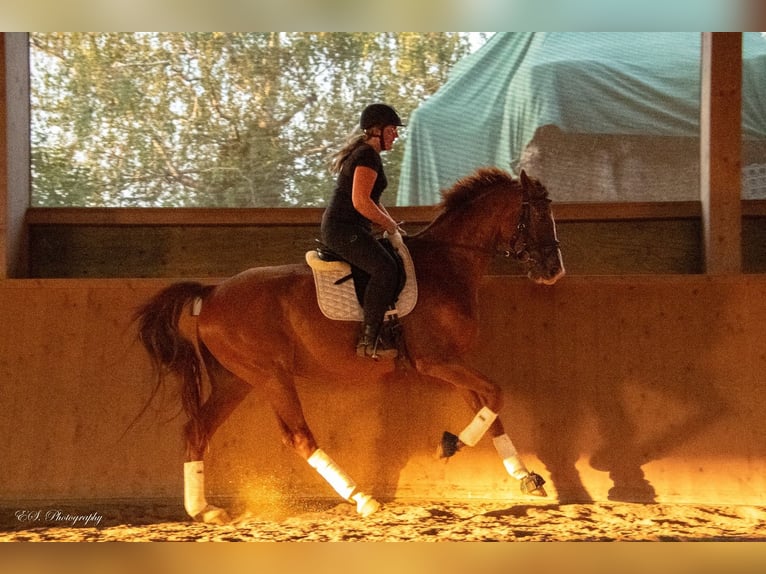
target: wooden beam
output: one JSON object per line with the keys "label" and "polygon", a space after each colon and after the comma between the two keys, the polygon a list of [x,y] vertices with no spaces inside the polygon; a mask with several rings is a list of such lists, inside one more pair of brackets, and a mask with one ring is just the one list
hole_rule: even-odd
{"label": "wooden beam", "polygon": [[[26,223],[30,226],[53,225],[92,226],[216,226],[220,225],[259,226],[296,226],[319,225],[324,208],[316,208],[58,208],[37,208],[27,210]],[[700,217],[700,206],[698,201],[674,202],[567,203],[554,202],[553,209],[557,222],[577,221],[665,220],[670,219],[696,219]],[[395,219],[405,221],[405,229],[408,224],[424,224],[430,222],[439,211],[436,206],[388,206],[388,210]],[[755,214],[766,213],[766,200],[763,206],[755,209]]]}
{"label": "wooden beam", "polygon": [[741,141],[742,74],[742,33],[713,33],[707,32],[702,34],[700,153],[702,225],[705,271],[710,274],[738,274],[742,270]]}
{"label": "wooden beam", "polygon": [[6,278],[8,274],[8,186],[8,148],[7,141],[8,125],[7,120],[6,59],[5,34],[0,34],[0,279]]}
{"label": "wooden beam", "polygon": [[26,277],[28,269],[28,245],[25,215],[30,204],[29,171],[30,160],[29,65],[28,34],[24,33],[1,33],[0,43],[0,279]]}

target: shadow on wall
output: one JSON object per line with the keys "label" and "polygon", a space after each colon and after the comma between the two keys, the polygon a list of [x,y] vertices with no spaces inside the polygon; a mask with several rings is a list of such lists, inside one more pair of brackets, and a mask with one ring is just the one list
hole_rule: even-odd
{"label": "shadow on wall", "polygon": [[[656,281],[617,281],[612,285],[599,282],[594,289],[582,280],[573,284],[566,279],[547,291],[529,287],[520,299],[520,288],[505,294],[502,283],[487,292],[484,308],[508,310],[486,318],[483,329],[481,349],[512,349],[511,359],[484,351],[477,357],[484,371],[496,377],[505,389],[508,409],[523,409],[534,422],[532,449],[546,466],[562,503],[594,501],[575,464],[585,455],[593,469],[609,473],[609,500],[654,503],[658,494],[641,467],[692,446],[704,430],[716,435],[715,428],[730,408],[720,389],[716,353],[728,326],[722,318],[723,290],[699,288],[701,283],[681,283],[676,290]],[[710,444],[705,451],[726,452],[726,444]]]}

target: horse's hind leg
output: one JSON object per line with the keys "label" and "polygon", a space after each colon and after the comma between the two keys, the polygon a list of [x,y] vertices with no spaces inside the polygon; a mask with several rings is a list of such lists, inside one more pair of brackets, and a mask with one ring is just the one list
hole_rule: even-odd
{"label": "horse's hind leg", "polygon": [[380,509],[380,505],[372,496],[361,491],[351,477],[334,462],[324,450],[317,448],[307,460],[308,464],[318,472],[342,498],[356,505],[357,512],[365,518]]}
{"label": "horse's hind leg", "polygon": [[187,460],[184,465],[184,505],[188,514],[196,520],[208,523],[224,523],[230,520],[225,511],[208,503],[205,496],[204,463],[204,454],[214,433],[248,394],[252,387],[225,369],[201,343],[201,353],[206,366],[211,386],[210,395],[200,409],[198,418],[189,421],[186,426]]}
{"label": "horse's hind leg", "polygon": [[266,387],[267,395],[277,417],[285,444],[291,447],[315,469],[342,498],[356,505],[357,512],[365,518],[379,509],[380,504],[369,495],[361,491],[351,477],[333,461],[325,451],[319,448],[313,435],[306,422],[298,396],[291,375],[281,372]]}

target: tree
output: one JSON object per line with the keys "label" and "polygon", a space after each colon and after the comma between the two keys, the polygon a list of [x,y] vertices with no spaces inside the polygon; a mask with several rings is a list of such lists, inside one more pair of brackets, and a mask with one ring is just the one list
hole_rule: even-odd
{"label": "tree", "polygon": [[[388,101],[406,118],[413,109],[442,85],[454,63],[471,50],[467,33],[283,33],[31,33],[32,91],[32,158],[33,204],[43,206],[203,206],[254,207],[323,205],[333,188],[326,160],[356,125],[362,106],[374,101]],[[403,144],[386,157],[390,194],[396,189]]]}

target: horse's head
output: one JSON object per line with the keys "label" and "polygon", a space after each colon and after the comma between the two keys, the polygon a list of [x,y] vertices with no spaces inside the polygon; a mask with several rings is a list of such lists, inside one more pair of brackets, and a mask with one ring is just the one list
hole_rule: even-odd
{"label": "horse's head", "polygon": [[538,180],[530,177],[522,170],[520,176],[523,197],[521,210],[517,227],[510,244],[511,254],[525,267],[528,277],[537,283],[552,285],[565,274],[565,271],[557,237],[555,221],[551,209],[551,201],[545,188]]}
{"label": "horse's head", "polygon": [[537,179],[530,177],[523,171],[518,179],[502,169],[494,167],[484,167],[478,169],[471,175],[461,179],[451,188],[442,192],[443,198],[440,215],[424,230],[418,234],[420,238],[431,242],[447,244],[459,251],[488,259],[490,255],[502,252],[517,259],[525,269],[529,278],[538,283],[553,284],[564,274],[564,268],[558,244],[555,225],[547,190]]}

